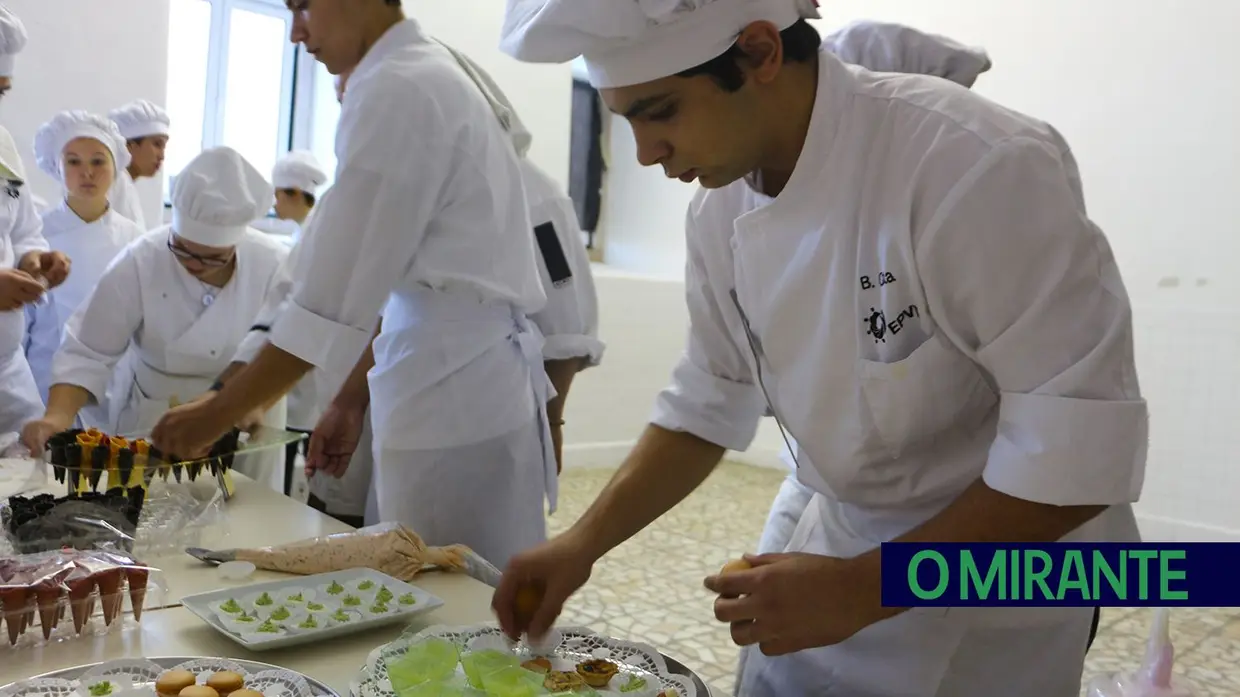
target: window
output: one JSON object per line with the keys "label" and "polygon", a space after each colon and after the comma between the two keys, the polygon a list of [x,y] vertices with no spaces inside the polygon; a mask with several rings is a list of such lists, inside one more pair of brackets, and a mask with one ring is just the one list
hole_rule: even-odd
{"label": "window", "polygon": [[172,179],[203,149],[223,145],[234,148],[268,177],[276,160],[291,145],[294,109],[294,88],[298,59],[297,47],[288,41],[291,18],[282,0],[170,0],[168,108],[174,126],[166,163],[165,198],[168,202]]}

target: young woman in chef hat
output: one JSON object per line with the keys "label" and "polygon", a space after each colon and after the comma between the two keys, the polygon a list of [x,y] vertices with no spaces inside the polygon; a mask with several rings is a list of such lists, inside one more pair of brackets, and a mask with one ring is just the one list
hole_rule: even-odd
{"label": "young woman in chef hat", "polygon": [[[55,288],[68,277],[69,259],[59,252],[51,252],[43,235],[34,197],[25,179],[24,164],[11,135],[0,126],[0,202],[0,434],[16,432],[27,421],[42,412],[43,404],[22,347],[25,321],[22,308],[39,300],[47,288]],[[6,94],[12,84],[16,55],[26,46],[27,34],[21,21],[7,9],[0,5],[0,96]]]}
{"label": "young woman in chef hat", "polygon": [[295,150],[287,153],[278,160],[273,168],[272,181],[275,191],[274,217],[265,216],[254,223],[254,227],[264,232],[280,236],[289,246],[296,242],[307,225],[318,198],[319,190],[327,181],[328,174],[310,151]]}
{"label": "young woman in chef hat", "polygon": [[[62,182],[64,193],[61,203],[42,214],[43,233],[51,248],[77,260],[73,273],[64,284],[50,293],[51,302],[26,307],[28,324],[25,351],[43,400],[47,400],[50,383],[52,358],[59,347],[65,322],[93,290],[109,263],[123,248],[144,234],[137,224],[115,212],[109,204],[109,190],[131,159],[125,141],[113,122],[106,117],[82,111],[68,111],[58,114],[37,131],[34,148],[36,161],[42,171]],[[106,403],[101,399],[99,408],[83,414],[86,425],[102,427],[106,424]]]}
{"label": "young woman in chef hat", "polygon": [[[208,390],[230,361],[272,286],[288,282],[282,268],[289,251],[283,243],[250,228],[248,224],[271,206],[273,188],[256,169],[230,148],[212,148],[201,153],[177,176],[172,195],[173,209],[172,224],[153,230],[125,249],[102,274],[96,288],[65,325],[63,343],[53,359],[48,407],[43,417],[27,424],[22,433],[23,442],[36,453],[52,434],[71,427],[81,408],[102,400],[114,371],[123,360],[132,379],[110,402],[110,432],[127,435],[148,433],[171,404],[190,401]],[[276,490],[282,490],[282,452],[250,454],[238,462],[235,468]],[[285,427],[283,399],[264,415],[246,420],[277,428]]]}
{"label": "young woman in chef hat", "polygon": [[116,124],[127,142],[127,147],[131,156],[129,164],[122,175],[118,177],[111,194],[114,209],[135,222],[144,232],[148,229],[136,185],[137,180],[154,177],[162,166],[170,133],[170,117],[164,109],[147,100],[137,100],[112,111],[108,115]]}

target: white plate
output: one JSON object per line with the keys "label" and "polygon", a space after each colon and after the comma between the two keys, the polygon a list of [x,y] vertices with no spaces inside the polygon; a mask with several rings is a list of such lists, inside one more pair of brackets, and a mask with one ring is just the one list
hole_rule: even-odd
{"label": "white plate", "polygon": [[[441,599],[419,588],[372,569],[353,569],[331,573],[290,578],[286,580],[255,584],[194,595],[183,598],[183,606],[226,637],[248,650],[258,652],[312,643],[408,621],[414,617],[441,607],[444,603]],[[406,593],[413,594],[418,602],[412,606],[399,606],[394,599],[390,605],[394,611],[389,614],[376,617],[362,617],[346,624],[338,624],[315,631],[282,634],[265,640],[256,640],[252,637],[239,636],[228,629],[217,616],[211,607],[230,598],[241,600],[248,596],[266,592],[275,597],[281,592],[294,588],[317,588],[335,581],[347,587],[367,578],[387,587],[398,597]]]}

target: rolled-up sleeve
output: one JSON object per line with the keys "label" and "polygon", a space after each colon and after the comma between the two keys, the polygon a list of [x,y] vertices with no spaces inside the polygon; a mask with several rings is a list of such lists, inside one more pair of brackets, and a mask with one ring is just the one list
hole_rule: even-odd
{"label": "rolled-up sleeve", "polygon": [[669,430],[687,432],[707,441],[731,450],[742,451],[747,449],[755,437],[760,419],[765,414],[765,401],[753,378],[749,363],[730,333],[716,289],[712,288],[705,261],[695,238],[693,216],[691,212],[687,222],[686,296],[689,319],[689,333],[685,351],[673,371],[672,383],[657,396],[651,423]]}
{"label": "rolled-up sleeve", "polygon": [[1056,148],[1029,138],[1015,138],[994,147],[951,192],[915,246],[929,309],[940,329],[986,372],[1000,394],[999,421],[983,480],[994,489],[1022,499],[1054,505],[1111,505],[1137,501],[1143,483],[1148,440],[1148,408],[1140,393],[1134,361],[1132,309],[1114,257],[1104,234],[1086,217],[1075,185],[1079,180],[1070,159]]}
{"label": "rolled-up sleeve", "polygon": [[453,144],[438,142],[431,136],[442,131],[428,121],[442,115],[411,113],[406,88],[372,80],[359,84],[341,116],[337,143],[338,169],[335,181],[318,205],[317,212],[303,236],[291,296],[271,328],[269,340],[274,345],[332,374],[348,374],[368,344],[387,298],[410,267],[416,250],[425,238],[427,226],[437,212],[441,191],[452,163]]}
{"label": "rolled-up sleeve", "polygon": [[18,197],[17,214],[11,230],[11,241],[16,259],[15,265],[20,263],[22,258],[27,254],[34,251],[45,252],[50,250],[50,246],[43,234],[43,224],[31,192],[26,190]]}
{"label": "rolled-up sleeve", "polygon": [[76,385],[88,391],[97,403],[104,397],[115,367],[125,353],[143,321],[143,307],[137,299],[142,297],[136,260],[126,250],[110,264],[92,293],[77,309],[65,324],[63,337],[52,363],[51,385],[62,384]]}
{"label": "rolled-up sleeve", "polygon": [[600,364],[605,347],[598,337],[598,300],[588,255],[576,215],[569,199],[555,199],[531,208],[531,220],[539,251],[538,262],[547,302],[544,308],[530,318],[545,336],[543,355],[547,361],[584,358],[589,366]]}

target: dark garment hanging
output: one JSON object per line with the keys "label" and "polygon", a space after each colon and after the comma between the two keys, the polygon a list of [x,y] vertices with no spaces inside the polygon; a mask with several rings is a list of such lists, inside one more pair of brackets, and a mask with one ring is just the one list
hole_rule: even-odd
{"label": "dark garment hanging", "polygon": [[592,245],[600,215],[603,178],[605,168],[602,149],[603,111],[597,91],[586,81],[573,79],[569,185],[569,194],[574,204],[581,228],[588,233]]}

